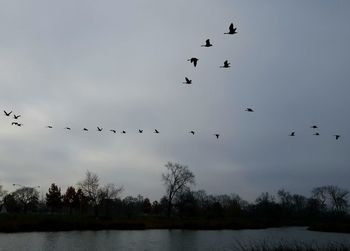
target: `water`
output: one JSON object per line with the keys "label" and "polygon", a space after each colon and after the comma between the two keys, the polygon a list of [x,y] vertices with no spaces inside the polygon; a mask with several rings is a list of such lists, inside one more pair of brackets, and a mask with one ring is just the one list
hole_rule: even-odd
{"label": "water", "polygon": [[121,231],[117,230],[99,231],[77,231],[55,232],[41,232],[0,234],[0,251],[14,250],[18,251],[22,250],[31,251],[50,250],[48,251],[62,250],[67,251],[72,250],[76,251],[83,250],[159,250],[165,251],[170,250],[179,250],[183,251],[188,250],[241,250],[241,246],[248,247],[255,244],[264,242],[271,243],[287,242],[294,243],[296,241],[306,243],[312,243],[318,246],[326,245],[330,243],[341,243],[350,246],[350,234],[326,233],[309,231],[302,227],[289,227],[285,228],[273,228],[262,230],[215,230],[211,231],[173,230],[145,230]]}

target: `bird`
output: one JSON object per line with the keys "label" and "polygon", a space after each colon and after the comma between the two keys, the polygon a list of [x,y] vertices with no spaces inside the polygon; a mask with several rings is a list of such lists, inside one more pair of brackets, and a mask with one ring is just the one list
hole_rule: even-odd
{"label": "bird", "polygon": [[195,68],[199,59],[194,57],[191,58],[186,61],[190,61],[191,64],[192,62]]}
{"label": "bird", "polygon": [[22,116],[20,115],[16,115],[14,114],[13,118],[16,119],[17,119]]}
{"label": "bird", "polygon": [[196,133],[192,130],[193,131],[188,132],[191,133],[193,135]]}
{"label": "bird", "polygon": [[12,112],[13,111],[7,112],[4,110],[5,116],[10,116],[10,115]]}
{"label": "bird", "polygon": [[12,122],[11,125],[18,125],[18,123],[16,122]]}
{"label": "bird", "polygon": [[104,129],[97,126],[97,130],[100,131],[102,131]]}
{"label": "bird", "polygon": [[218,140],[218,137],[219,139],[220,134],[214,134]]}
{"label": "bird", "polygon": [[210,43],[210,39],[208,39],[205,41],[205,45],[201,45],[201,47],[210,47],[213,45]]}
{"label": "bird", "polygon": [[126,131],[124,130],[120,133],[126,134]]}
{"label": "bird", "polygon": [[316,125],[312,125],[314,126],[309,127],[315,129],[319,127]]}
{"label": "bird", "polygon": [[66,127],[63,129],[71,130],[71,128],[70,127]]}
{"label": "bird", "polygon": [[253,112],[255,111],[251,108],[246,108],[245,112],[246,111],[249,112]]}
{"label": "bird", "polygon": [[83,131],[88,131],[88,129],[87,128],[83,128]]}
{"label": "bird", "polygon": [[187,81],[182,83],[184,84],[192,84],[192,80],[191,80],[186,77],[185,76],[185,81]]}
{"label": "bird", "polygon": [[143,133],[143,130],[139,129],[139,131],[138,129],[139,133]]}
{"label": "bird", "polygon": [[237,33],[237,28],[234,27],[233,23],[231,23],[229,27],[229,32],[223,34],[228,34],[232,35]]}
{"label": "bird", "polygon": [[317,132],[312,135],[318,136],[321,135]]}
{"label": "bird", "polygon": [[230,66],[230,64],[227,59],[225,62],[224,60],[224,65],[222,66],[219,67],[221,68],[229,68]]}
{"label": "bird", "polygon": [[335,136],[336,140],[338,140],[341,136],[337,134],[338,135],[332,135]]}
{"label": "bird", "polygon": [[47,125],[49,126],[46,126],[46,128],[51,128],[49,129],[54,128],[50,125]]}
{"label": "bird", "polygon": [[294,131],[290,133],[289,136],[295,136],[295,132]]}
{"label": "bird", "polygon": [[110,131],[114,133],[116,133],[116,130],[112,129]]}
{"label": "bird", "polygon": [[158,134],[159,132],[156,128],[154,132],[154,133]]}
{"label": "bird", "polygon": [[17,123],[17,126],[21,127],[23,124],[21,123]]}

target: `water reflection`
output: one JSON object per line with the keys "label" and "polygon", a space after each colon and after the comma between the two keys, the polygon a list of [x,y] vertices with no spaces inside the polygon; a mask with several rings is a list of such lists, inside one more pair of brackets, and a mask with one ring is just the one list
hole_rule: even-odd
{"label": "water reflection", "polygon": [[350,234],[325,233],[308,231],[304,228],[300,227],[290,227],[288,228],[274,228],[263,230],[227,230],[205,231],[177,230],[110,231],[80,231],[58,232],[38,232],[26,233],[0,234],[0,250],[30,250],[28,251],[48,250],[52,251],[59,250],[69,251],[70,250],[139,250],[179,250],[183,251],[188,250],[241,250],[241,247],[249,247],[264,242],[271,244],[277,244],[281,242],[294,244],[296,241],[315,245],[319,247],[331,243],[340,243],[350,246]]}

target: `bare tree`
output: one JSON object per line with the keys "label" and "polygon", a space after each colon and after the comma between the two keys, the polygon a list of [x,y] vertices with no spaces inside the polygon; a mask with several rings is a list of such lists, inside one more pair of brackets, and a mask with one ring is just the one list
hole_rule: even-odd
{"label": "bare tree", "polygon": [[95,216],[97,216],[97,211],[99,192],[99,180],[98,175],[87,170],[85,179],[77,183],[79,190],[80,188],[83,194],[89,201],[90,205],[94,208]]}
{"label": "bare tree", "polygon": [[323,186],[315,188],[312,191],[312,196],[320,202],[324,209],[328,205],[331,210],[337,213],[340,213],[345,212],[348,206],[348,202],[347,199],[349,192],[348,190],[341,188],[337,186],[327,185],[329,186]]}
{"label": "bare tree", "polygon": [[2,207],[4,198],[7,194],[7,191],[3,189],[2,185],[0,185],[0,210]]}
{"label": "bare tree", "polygon": [[178,194],[189,188],[189,185],[194,185],[195,183],[195,177],[193,173],[189,170],[187,166],[181,165],[182,164],[168,162],[165,166],[167,168],[167,172],[162,174],[162,181],[163,181],[166,188],[168,204],[167,207],[167,214],[169,218],[171,214],[172,204],[174,197]]}
{"label": "bare tree", "polygon": [[12,193],[13,196],[15,200],[19,203],[21,207],[23,212],[31,211],[35,210],[37,208],[39,200],[39,193],[36,189],[35,187],[21,187]]}
{"label": "bare tree", "polygon": [[110,183],[106,185],[98,190],[98,198],[99,202],[103,201],[104,200],[113,200],[118,198],[121,193],[124,189],[123,186],[118,187],[114,184],[112,183]]}

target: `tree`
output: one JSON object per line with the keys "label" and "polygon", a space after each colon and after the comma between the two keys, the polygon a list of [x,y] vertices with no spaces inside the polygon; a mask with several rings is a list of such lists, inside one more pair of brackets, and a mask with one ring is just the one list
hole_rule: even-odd
{"label": "tree", "polygon": [[7,194],[7,191],[2,188],[2,185],[0,185],[0,210],[3,205],[4,199]]}
{"label": "tree", "polygon": [[82,190],[83,195],[87,198],[90,204],[94,209],[95,216],[97,216],[98,212],[98,207],[97,209],[98,204],[99,188],[99,180],[98,175],[87,170],[85,179],[80,182],[78,182],[78,188]]}
{"label": "tree", "polygon": [[166,188],[166,192],[168,201],[167,210],[167,216],[170,217],[174,197],[178,194],[181,193],[187,189],[189,189],[189,185],[193,184],[194,186],[195,182],[195,177],[193,173],[189,170],[187,166],[181,165],[182,164],[168,162],[165,166],[167,168],[167,172],[162,174],[162,179]]}
{"label": "tree", "polygon": [[63,204],[65,208],[68,208],[70,214],[72,213],[72,209],[74,208],[78,208],[79,206],[79,199],[76,192],[74,187],[70,186],[71,187],[68,187],[64,195],[63,196]]}
{"label": "tree", "polygon": [[123,190],[123,187],[118,187],[114,184],[112,183],[110,183],[106,185],[98,190],[98,202],[99,206],[103,208],[106,216],[109,216],[113,202],[118,198],[120,194]]}
{"label": "tree", "polygon": [[18,189],[12,193],[13,197],[15,200],[20,206],[23,212],[32,211],[36,209],[38,204],[39,198],[39,192],[35,189],[37,188],[27,187],[23,187]]}
{"label": "tree", "polygon": [[322,206],[322,207],[326,209],[328,205],[333,212],[334,212],[338,214],[344,213],[348,207],[348,203],[347,199],[349,192],[348,190],[341,188],[337,186],[327,185],[329,186],[325,186],[317,187],[312,190],[312,194],[313,198],[318,200]]}
{"label": "tree", "polygon": [[61,189],[54,183],[52,183],[51,186],[46,194],[46,205],[51,211],[52,212],[59,210],[62,206],[62,200]]}

